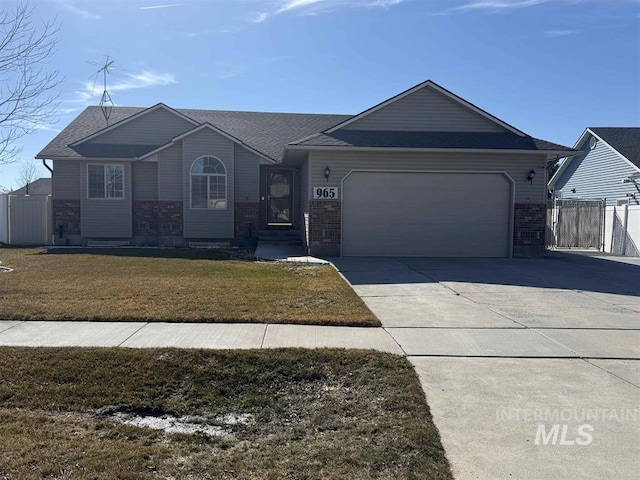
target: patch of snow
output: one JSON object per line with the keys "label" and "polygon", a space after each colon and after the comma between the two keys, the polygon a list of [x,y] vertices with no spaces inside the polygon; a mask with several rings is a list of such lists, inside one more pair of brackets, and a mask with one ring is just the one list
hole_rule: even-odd
{"label": "patch of snow", "polygon": [[254,423],[254,417],[250,414],[239,414],[241,415],[230,414],[219,416],[212,422],[203,417],[191,416],[176,417],[168,415],[158,416],[142,416],[119,412],[110,416],[115,422],[127,425],[162,430],[167,433],[198,434],[202,434],[213,437],[228,436],[232,434],[227,427],[238,425],[249,425]]}

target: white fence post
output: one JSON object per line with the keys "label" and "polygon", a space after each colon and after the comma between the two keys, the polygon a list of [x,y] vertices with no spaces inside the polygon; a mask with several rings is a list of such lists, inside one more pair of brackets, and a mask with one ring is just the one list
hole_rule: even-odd
{"label": "white fence post", "polygon": [[0,194],[0,243],[9,243],[8,234],[8,194]]}
{"label": "white fence post", "polygon": [[622,255],[626,255],[627,247],[628,225],[628,204],[623,204],[623,225],[622,229],[623,233],[622,238],[622,244],[621,249]]}

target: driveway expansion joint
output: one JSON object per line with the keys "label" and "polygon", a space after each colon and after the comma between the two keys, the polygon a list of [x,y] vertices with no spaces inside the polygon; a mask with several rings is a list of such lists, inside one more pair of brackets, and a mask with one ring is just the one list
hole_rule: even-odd
{"label": "driveway expansion joint", "polygon": [[[590,357],[588,358],[584,358],[583,360],[590,365],[599,369],[610,375],[611,375],[631,385],[636,388],[640,389],[640,384],[636,384],[598,365],[593,363],[588,360],[595,360],[598,358]],[[627,358],[621,359],[617,359],[607,358],[601,360],[628,360]]]}

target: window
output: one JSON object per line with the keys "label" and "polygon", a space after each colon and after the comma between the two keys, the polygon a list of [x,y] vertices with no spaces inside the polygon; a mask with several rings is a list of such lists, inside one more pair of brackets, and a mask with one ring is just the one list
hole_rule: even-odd
{"label": "window", "polygon": [[88,198],[93,199],[120,199],[124,198],[124,165],[120,164],[99,165],[95,164],[89,164],[87,173],[88,183]]}
{"label": "window", "polygon": [[191,208],[214,209],[227,209],[227,178],[226,169],[223,163],[215,157],[209,156],[204,156],[197,159],[193,164],[191,170]]}

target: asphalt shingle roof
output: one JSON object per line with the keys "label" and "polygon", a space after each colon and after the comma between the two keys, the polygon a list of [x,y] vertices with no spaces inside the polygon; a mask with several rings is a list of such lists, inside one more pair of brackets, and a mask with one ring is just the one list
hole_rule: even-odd
{"label": "asphalt shingle roof", "polygon": [[[527,136],[523,137],[513,133],[453,132],[411,132],[339,130],[330,134],[320,133],[352,117],[347,115],[307,114],[229,111],[189,109],[175,109],[200,124],[208,123],[214,126],[275,161],[281,160],[285,145],[356,147],[435,148],[501,149],[530,150],[571,150],[573,149]],[[73,147],[68,146],[101,130],[106,126],[100,107],[89,106],[61,132],[38,154],[38,158],[81,158],[85,157],[130,158],[142,155],[163,145],[104,145],[96,143],[84,144]],[[113,107],[110,119],[110,126],[147,109],[139,107]]]}
{"label": "asphalt shingle roof", "polygon": [[[29,194],[34,195],[50,195],[52,192],[52,179],[49,177],[44,177],[32,181],[29,185]],[[26,185],[20,188],[15,190],[11,193],[15,195],[25,195],[27,191]]]}
{"label": "asphalt shingle roof", "polygon": [[376,147],[399,148],[426,148],[499,149],[528,150],[572,150],[571,148],[527,136],[523,137],[513,133],[477,132],[418,132],[374,131],[339,130],[329,134],[324,133],[293,143],[298,145],[313,146],[344,147]]}
{"label": "asphalt shingle roof", "polygon": [[[348,115],[305,114],[250,112],[186,109],[175,109],[200,124],[209,123],[270,158],[280,160],[285,144],[327,129],[352,117]],[[89,106],[39,153],[37,157],[76,157],[91,156],[98,153],[102,156],[116,157],[120,156],[127,157],[140,155],[160,146],[121,145],[115,146],[109,144],[109,150],[98,145],[80,145],[72,149],[68,145],[96,133],[105,127],[105,121],[99,106]],[[112,125],[144,110],[139,107],[114,107],[109,121]]]}
{"label": "asphalt shingle roof", "polygon": [[640,127],[590,127],[589,129],[601,138],[640,169]]}

